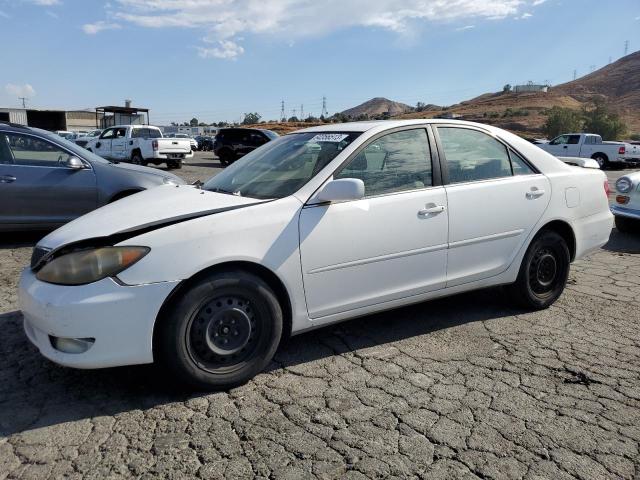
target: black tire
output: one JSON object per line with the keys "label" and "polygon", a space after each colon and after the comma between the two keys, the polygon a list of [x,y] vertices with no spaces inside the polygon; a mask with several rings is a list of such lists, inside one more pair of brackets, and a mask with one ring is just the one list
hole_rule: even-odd
{"label": "black tire", "polygon": [[189,286],[187,291],[176,297],[159,322],[155,343],[156,359],[180,381],[198,389],[209,390],[227,389],[245,383],[265,368],[275,353],[282,335],[283,317],[281,306],[272,290],[262,279],[244,271],[235,270],[208,275]]}
{"label": "black tire", "polygon": [[182,167],[182,161],[178,160],[179,161],[168,161],[167,164],[167,168],[170,169],[181,169]]}
{"label": "black tire", "polygon": [[617,230],[622,233],[632,233],[638,231],[640,226],[640,221],[635,220],[627,217],[615,216],[615,225]]}
{"label": "black tire", "polygon": [[135,151],[137,152],[134,152],[131,158],[131,163],[136,165],[147,166],[148,162],[144,160],[144,159],[141,154],[142,153]]}
{"label": "black tire", "polygon": [[570,255],[566,240],[556,232],[548,230],[543,230],[536,235],[530,245],[523,259],[516,282],[506,289],[511,298],[518,306],[535,310],[547,308],[557,300],[564,290],[568,277],[570,265]]}
{"label": "black tire", "polygon": [[597,153],[591,158],[597,161],[600,166],[600,168],[604,170],[608,169],[612,166],[611,165],[606,155],[599,153]]}
{"label": "black tire", "polygon": [[221,150],[218,155],[220,161],[222,165],[226,166],[232,164],[235,159],[235,155],[230,150],[224,149],[226,150]]}

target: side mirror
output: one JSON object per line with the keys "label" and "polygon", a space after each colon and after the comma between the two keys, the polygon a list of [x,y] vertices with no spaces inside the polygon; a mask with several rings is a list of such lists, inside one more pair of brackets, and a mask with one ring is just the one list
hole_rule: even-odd
{"label": "side mirror", "polygon": [[67,159],[66,163],[66,167],[72,169],[77,170],[84,169],[85,165],[79,158],[72,156]]}
{"label": "side mirror", "polygon": [[333,180],[325,184],[315,197],[320,202],[330,202],[341,201],[358,200],[363,198],[365,193],[365,189],[363,181],[361,179],[351,178],[347,178],[343,179]]}

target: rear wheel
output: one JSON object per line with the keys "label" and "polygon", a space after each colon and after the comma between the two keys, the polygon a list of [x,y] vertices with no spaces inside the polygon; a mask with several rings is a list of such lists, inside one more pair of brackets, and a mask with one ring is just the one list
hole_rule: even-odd
{"label": "rear wheel", "polygon": [[140,152],[136,152],[132,155],[131,162],[131,163],[137,165],[145,166],[149,163],[145,161]]}
{"label": "rear wheel", "polygon": [[223,150],[219,152],[218,156],[221,163],[225,166],[229,165],[230,164],[235,160],[235,156],[234,155],[231,151],[227,150]]}
{"label": "rear wheel", "polygon": [[508,287],[508,292],[513,300],[520,306],[531,309],[545,309],[554,303],[564,290],[568,277],[570,265],[570,255],[568,247],[564,238],[554,231],[546,230],[538,233],[531,243],[523,259],[516,282]]}
{"label": "rear wheel", "polygon": [[178,161],[168,161],[167,164],[168,169],[181,169],[182,167],[182,163],[179,159]]}
{"label": "rear wheel", "polygon": [[266,367],[276,352],[282,333],[283,317],[282,310],[274,293],[262,279],[246,272],[236,270],[209,275],[196,282],[182,295],[178,297],[159,323],[156,341],[157,359],[180,380],[185,381],[192,386],[201,389],[218,389],[229,388],[246,382]]}
{"label": "rear wheel", "polygon": [[605,154],[597,153],[599,154],[595,154],[592,158],[597,161],[601,169],[609,169],[611,165],[608,159]]}
{"label": "rear wheel", "polygon": [[640,221],[635,220],[627,217],[615,216],[615,225],[617,230],[623,233],[630,233],[638,230],[640,226]]}

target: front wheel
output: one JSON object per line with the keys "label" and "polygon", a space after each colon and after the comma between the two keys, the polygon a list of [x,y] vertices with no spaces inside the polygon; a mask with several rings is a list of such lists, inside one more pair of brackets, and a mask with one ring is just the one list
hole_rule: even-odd
{"label": "front wheel", "polygon": [[519,306],[530,309],[546,309],[557,300],[564,290],[568,277],[570,265],[570,255],[566,240],[556,232],[547,230],[539,233],[533,240],[524,256],[516,282],[509,286],[507,290],[511,297]]}
{"label": "front wheel", "polygon": [[262,279],[244,271],[235,270],[208,275],[190,286],[187,291],[177,297],[160,321],[155,343],[158,361],[173,373],[176,379],[184,381],[196,388],[209,390],[224,389],[243,384],[265,368],[275,353],[282,335],[283,319],[282,309],[273,291]]}

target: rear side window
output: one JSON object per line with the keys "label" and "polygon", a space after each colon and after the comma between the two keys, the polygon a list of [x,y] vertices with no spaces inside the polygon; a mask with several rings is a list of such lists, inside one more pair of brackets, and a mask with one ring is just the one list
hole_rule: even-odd
{"label": "rear side window", "polygon": [[420,189],[432,186],[432,175],[430,151],[427,135],[425,129],[415,129],[391,133],[374,140],[349,162],[334,178],[357,178],[362,180],[365,186],[365,193],[367,197]]}
{"label": "rear side window", "polygon": [[487,180],[535,173],[521,157],[507,149],[507,147],[487,134],[475,130],[451,127],[437,127],[448,170],[449,178],[449,183],[458,183]]}

